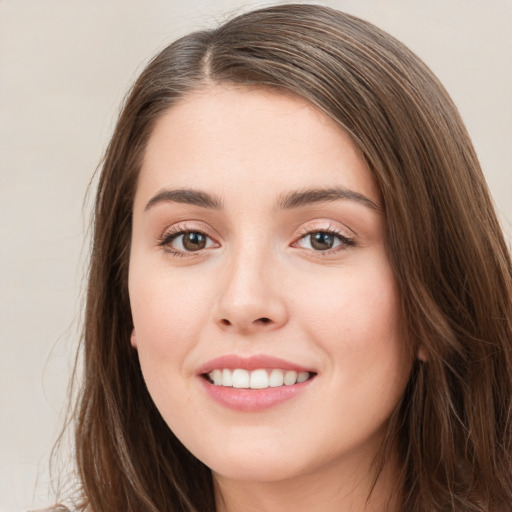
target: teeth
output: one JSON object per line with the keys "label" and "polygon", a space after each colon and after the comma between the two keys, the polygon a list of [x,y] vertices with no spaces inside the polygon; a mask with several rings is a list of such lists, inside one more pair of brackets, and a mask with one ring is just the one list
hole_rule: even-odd
{"label": "teeth", "polygon": [[223,381],[222,375],[222,371],[218,369],[217,369],[212,372],[211,373],[210,377],[216,386],[217,385],[222,385]]}
{"label": "teeth", "polygon": [[232,386],[235,388],[249,388],[250,378],[249,371],[242,369],[235,369],[232,374]]}
{"label": "teeth", "polygon": [[297,383],[300,383],[306,381],[309,377],[309,372],[299,372],[297,378]]}
{"label": "teeth", "polygon": [[223,381],[216,385],[232,386],[232,374],[231,370],[227,369],[223,369],[222,372],[222,380]]}
{"label": "teeth", "polygon": [[270,374],[269,383],[270,387],[279,387],[283,385],[284,383],[284,378],[283,371],[282,371],[278,369],[274,369]]}
{"label": "teeth", "polygon": [[297,380],[297,372],[293,371],[287,371],[285,375],[284,376],[284,384],[288,386],[291,385],[295,384]]}
{"label": "teeth", "polygon": [[310,372],[298,372],[291,370],[288,371],[279,369],[258,369],[250,372],[244,369],[216,369],[207,374],[214,385],[228,387],[247,389],[265,389],[269,387],[280,387],[284,385],[288,386],[303,382],[310,378]]}
{"label": "teeth", "polygon": [[250,389],[263,389],[269,387],[269,377],[265,369],[260,369],[251,372],[250,377]]}

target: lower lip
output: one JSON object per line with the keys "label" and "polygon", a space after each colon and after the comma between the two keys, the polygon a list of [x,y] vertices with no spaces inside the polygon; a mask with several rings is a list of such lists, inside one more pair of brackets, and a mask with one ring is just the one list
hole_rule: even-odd
{"label": "lower lip", "polygon": [[314,378],[311,378],[306,381],[289,386],[271,387],[263,389],[244,389],[215,385],[211,383],[204,378],[200,377],[203,387],[211,398],[222,405],[233,410],[249,412],[257,412],[272,407],[289,400],[295,397],[306,389]]}

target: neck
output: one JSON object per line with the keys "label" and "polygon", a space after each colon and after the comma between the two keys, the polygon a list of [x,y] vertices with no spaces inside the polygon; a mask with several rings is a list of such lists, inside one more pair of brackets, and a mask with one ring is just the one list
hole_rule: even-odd
{"label": "neck", "polygon": [[390,512],[396,512],[398,508],[398,463],[388,461],[375,482],[375,471],[367,465],[360,463],[354,472],[354,466],[344,472],[339,465],[315,473],[281,481],[263,482],[254,482],[226,479],[218,475],[214,475],[217,512],[237,512],[241,510],[245,512],[282,512],[292,510],[296,512],[309,512],[321,508],[322,512]]}

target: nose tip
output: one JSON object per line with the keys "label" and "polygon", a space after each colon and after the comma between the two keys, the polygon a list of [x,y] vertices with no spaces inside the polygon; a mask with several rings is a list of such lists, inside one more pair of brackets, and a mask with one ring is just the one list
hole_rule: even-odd
{"label": "nose tip", "polygon": [[266,331],[276,329],[286,323],[288,316],[286,302],[283,291],[276,276],[269,272],[261,272],[259,265],[249,265],[247,261],[243,262],[239,260],[237,265],[226,273],[226,279],[220,283],[220,292],[216,314],[218,325],[224,330],[246,334],[263,330]]}

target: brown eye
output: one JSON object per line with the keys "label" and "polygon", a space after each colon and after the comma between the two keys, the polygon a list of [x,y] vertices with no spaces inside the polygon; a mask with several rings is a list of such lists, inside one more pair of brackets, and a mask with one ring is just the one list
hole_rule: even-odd
{"label": "brown eye", "polygon": [[160,243],[161,246],[166,247],[169,252],[183,255],[187,253],[196,252],[218,246],[209,236],[199,231],[192,231],[180,230],[180,231],[166,235],[165,235]]}
{"label": "brown eye", "polygon": [[195,251],[203,249],[206,247],[207,237],[201,233],[197,232],[189,232],[182,235],[183,239],[182,241],[183,247],[186,251]]}
{"label": "brown eye", "polygon": [[305,235],[296,243],[299,247],[317,252],[327,252],[333,249],[336,250],[356,245],[353,239],[347,237],[340,233],[332,231],[311,231]]}
{"label": "brown eye", "polygon": [[318,232],[308,235],[310,238],[311,247],[316,250],[321,251],[327,250],[331,249],[334,245],[335,240],[335,236],[330,233],[326,232]]}

